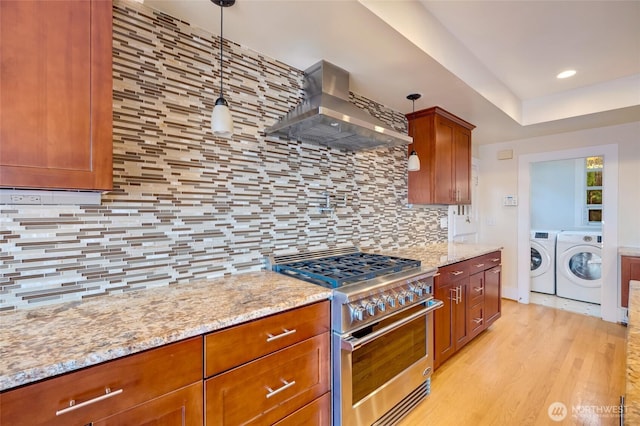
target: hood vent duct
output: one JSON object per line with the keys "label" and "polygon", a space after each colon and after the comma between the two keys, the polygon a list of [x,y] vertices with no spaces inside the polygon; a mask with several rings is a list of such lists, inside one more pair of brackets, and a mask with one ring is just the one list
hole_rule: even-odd
{"label": "hood vent duct", "polygon": [[348,72],[326,61],[320,61],[305,71],[304,82],[305,100],[287,114],[278,122],[266,130],[266,133],[285,137],[290,139],[319,144],[351,151],[407,145],[414,141],[411,137],[395,130],[349,102],[349,76]]}

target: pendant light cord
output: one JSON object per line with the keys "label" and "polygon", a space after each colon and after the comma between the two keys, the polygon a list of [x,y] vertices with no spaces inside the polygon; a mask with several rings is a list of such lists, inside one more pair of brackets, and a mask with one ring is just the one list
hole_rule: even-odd
{"label": "pendant light cord", "polygon": [[220,19],[220,96],[222,99],[223,95],[223,12],[224,8],[221,4],[220,8],[221,12]]}

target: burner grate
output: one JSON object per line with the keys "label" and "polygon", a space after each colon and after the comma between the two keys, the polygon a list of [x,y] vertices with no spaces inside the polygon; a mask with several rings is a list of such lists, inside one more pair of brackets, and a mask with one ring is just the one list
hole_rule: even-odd
{"label": "burner grate", "polygon": [[274,265],[274,271],[294,275],[302,279],[306,278],[315,281],[326,283],[333,288],[352,283],[366,280],[390,273],[399,272],[406,269],[420,267],[421,261],[389,256],[357,252],[348,254]]}

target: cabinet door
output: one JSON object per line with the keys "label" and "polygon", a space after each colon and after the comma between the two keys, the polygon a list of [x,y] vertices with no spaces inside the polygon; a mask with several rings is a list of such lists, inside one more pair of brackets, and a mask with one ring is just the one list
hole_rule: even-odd
{"label": "cabinet door", "polygon": [[311,425],[317,425],[319,426],[331,424],[331,393],[327,393],[286,417],[282,420],[274,424],[274,426],[288,426]]}
{"label": "cabinet door", "polygon": [[452,121],[436,115],[435,138],[435,162],[433,163],[434,171],[434,204],[452,204],[455,200],[455,193],[454,170],[453,170],[455,150],[454,145],[456,126]]}
{"label": "cabinet door", "polygon": [[4,1],[0,3],[0,55],[2,62],[0,101],[0,187],[14,187],[108,190],[112,187],[112,0]]}
{"label": "cabinet door", "polygon": [[454,309],[454,328],[455,350],[457,351],[467,343],[470,339],[468,319],[468,296],[469,278],[467,277],[459,281],[454,284],[458,289],[458,299]]}
{"label": "cabinet door", "polygon": [[629,289],[629,280],[640,280],[640,257],[622,256],[621,259],[621,307],[628,307]]}
{"label": "cabinet door", "polygon": [[484,279],[485,281],[484,271],[469,275],[469,294],[470,306],[475,305],[484,301]]}
{"label": "cabinet door", "polygon": [[92,426],[117,426],[121,425],[154,426],[199,426],[203,424],[203,389],[202,380],[191,385],[164,395],[125,411],[101,420],[93,422]]}
{"label": "cabinet door", "polygon": [[453,181],[455,204],[471,204],[471,189],[470,185],[471,178],[470,174],[471,168],[471,131],[457,125],[455,129],[454,140],[453,171],[454,174]]}
{"label": "cabinet door", "polygon": [[455,303],[455,291],[451,284],[438,285],[436,282],[435,287],[435,298],[442,301],[445,304],[434,312],[434,344],[434,369],[440,365],[454,353],[455,349],[455,343],[453,335],[453,329],[452,325],[453,317],[453,307]]}
{"label": "cabinet door", "polygon": [[484,301],[485,305],[485,319],[486,324],[485,328],[488,327],[501,316],[501,266],[497,266],[485,271],[485,297]]}

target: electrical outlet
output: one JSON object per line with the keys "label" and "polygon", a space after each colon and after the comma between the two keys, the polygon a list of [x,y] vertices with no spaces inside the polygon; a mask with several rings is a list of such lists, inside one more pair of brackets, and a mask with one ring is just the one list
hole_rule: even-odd
{"label": "electrical outlet", "polygon": [[42,203],[42,196],[38,195],[11,194],[10,197],[10,202],[13,204],[29,204],[34,205]]}

